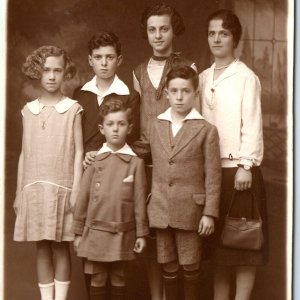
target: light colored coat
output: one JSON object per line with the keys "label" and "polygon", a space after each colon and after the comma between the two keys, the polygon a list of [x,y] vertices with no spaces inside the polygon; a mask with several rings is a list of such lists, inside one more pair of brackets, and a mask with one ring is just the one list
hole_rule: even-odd
{"label": "light colored coat", "polygon": [[[148,214],[151,227],[162,228],[170,227],[187,230],[197,230],[199,225],[200,220],[203,214],[209,216],[218,217],[219,213],[219,202],[221,182],[221,171],[218,134],[216,128],[204,120],[186,120],[183,126],[175,137],[172,145],[173,138],[170,128],[170,121],[155,119],[151,125],[148,134],[148,140],[151,150],[153,165],[153,173],[151,194],[151,198],[148,205]],[[136,143],[134,150],[138,153],[142,153],[145,147],[145,143]]]}

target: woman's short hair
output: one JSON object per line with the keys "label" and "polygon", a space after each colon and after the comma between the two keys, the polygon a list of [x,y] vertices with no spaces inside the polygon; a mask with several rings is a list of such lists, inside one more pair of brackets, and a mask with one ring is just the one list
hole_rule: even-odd
{"label": "woman's short hair", "polygon": [[147,38],[147,23],[148,19],[152,16],[157,16],[168,15],[170,16],[172,28],[175,35],[178,36],[184,33],[185,29],[184,23],[182,18],[175,8],[162,2],[159,2],[147,7],[144,11],[141,19],[140,26],[143,38]]}
{"label": "woman's short hair", "polygon": [[64,77],[65,80],[69,80],[73,78],[76,74],[77,70],[75,65],[67,54],[66,51],[58,47],[50,45],[46,45],[37,49],[31,54],[27,57],[25,62],[22,67],[22,71],[28,78],[33,79],[41,79],[41,77],[46,59],[48,57],[57,57],[62,56],[64,60],[64,70],[65,68]]}
{"label": "woman's short hair", "polygon": [[126,113],[128,122],[130,124],[134,123],[133,122],[133,116],[132,109],[123,101],[119,99],[113,97],[109,99],[102,104],[99,112],[100,120],[100,124],[104,124],[103,123],[105,116],[109,114],[110,113],[122,111]]}
{"label": "woman's short hair", "polygon": [[222,20],[222,27],[228,30],[232,33],[234,42],[234,47],[236,48],[237,47],[241,37],[242,32],[242,28],[239,19],[231,10],[222,9],[213,13],[208,17],[207,22],[207,32],[208,34],[208,30],[210,21],[215,20]]}
{"label": "woman's short hair", "polygon": [[88,43],[89,54],[91,55],[93,50],[96,49],[98,49],[100,47],[111,46],[115,49],[117,56],[121,55],[121,44],[118,37],[112,32],[104,31],[105,32],[100,32],[95,34],[90,40]]}
{"label": "woman's short hair", "polygon": [[191,80],[193,87],[196,92],[197,88],[198,90],[199,80],[197,73],[194,69],[189,66],[179,66],[171,69],[168,73],[166,77],[166,87],[168,87],[169,82],[173,79],[180,78],[188,80]]}

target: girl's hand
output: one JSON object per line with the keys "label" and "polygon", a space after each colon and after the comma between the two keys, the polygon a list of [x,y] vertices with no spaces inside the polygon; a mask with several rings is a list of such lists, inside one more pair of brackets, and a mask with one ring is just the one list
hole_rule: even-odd
{"label": "girl's hand", "polygon": [[136,241],[133,251],[136,253],[142,253],[146,246],[146,239],[142,237],[138,238],[137,237]]}
{"label": "girl's hand", "polygon": [[21,201],[20,200],[20,192],[18,192],[17,191],[16,196],[13,206],[14,211],[16,215],[18,215],[19,207]]}
{"label": "girl's hand", "polygon": [[95,159],[97,152],[98,151],[89,151],[91,152],[87,152],[85,156],[85,158],[83,162],[83,166],[85,170]]}
{"label": "girl's hand", "polygon": [[76,234],[73,244],[75,253],[77,253],[78,247],[81,241],[82,237],[83,236],[77,235]]}
{"label": "girl's hand", "polygon": [[73,189],[70,196],[69,202],[69,206],[67,208],[67,212],[72,211],[70,212],[74,213],[75,207],[77,196],[79,191],[77,190],[75,190]]}
{"label": "girl's hand", "polygon": [[214,218],[210,216],[203,215],[200,221],[199,226],[199,230],[198,228],[199,235],[204,237],[207,236],[211,235],[214,231]]}
{"label": "girl's hand", "polygon": [[234,188],[239,191],[247,190],[247,189],[251,188],[252,184],[252,175],[251,170],[245,170],[244,168],[240,167],[239,167],[235,175],[234,182]]}

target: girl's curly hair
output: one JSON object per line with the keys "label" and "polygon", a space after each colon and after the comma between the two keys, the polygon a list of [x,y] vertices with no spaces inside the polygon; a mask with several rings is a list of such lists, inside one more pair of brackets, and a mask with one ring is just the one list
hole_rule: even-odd
{"label": "girl's curly hair", "polygon": [[140,26],[143,38],[147,38],[147,20],[152,16],[156,16],[169,15],[171,19],[171,23],[173,31],[176,36],[178,36],[184,33],[185,32],[185,28],[184,23],[182,18],[175,8],[162,2],[158,2],[146,8],[142,15]]}
{"label": "girl's curly hair", "polygon": [[47,57],[53,56],[57,57],[59,56],[63,56],[65,64],[64,66],[65,70],[64,79],[68,80],[72,79],[75,75],[77,71],[75,64],[71,60],[70,58],[64,50],[58,47],[46,45],[41,47],[37,49],[31,54],[27,57],[25,62],[22,67],[22,71],[28,78],[33,79],[41,79],[43,68]]}

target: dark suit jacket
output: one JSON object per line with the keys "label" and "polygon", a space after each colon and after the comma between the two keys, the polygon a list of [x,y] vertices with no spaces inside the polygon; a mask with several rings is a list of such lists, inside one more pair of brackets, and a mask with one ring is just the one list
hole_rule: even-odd
{"label": "dark suit jacket", "polygon": [[[99,107],[96,94],[87,91],[83,91],[80,87],[75,90],[73,95],[73,99],[78,101],[79,103],[84,109],[82,119],[83,140],[84,146],[84,152],[93,151],[98,150],[102,145],[105,141],[105,137],[99,132],[98,125],[100,122],[99,111]],[[128,95],[122,95],[112,94],[105,96],[102,105],[106,101],[112,97],[117,98],[123,101],[132,108],[133,112],[133,129],[131,133],[127,139],[128,145],[139,138],[140,106],[140,99],[139,95],[135,90]]]}

